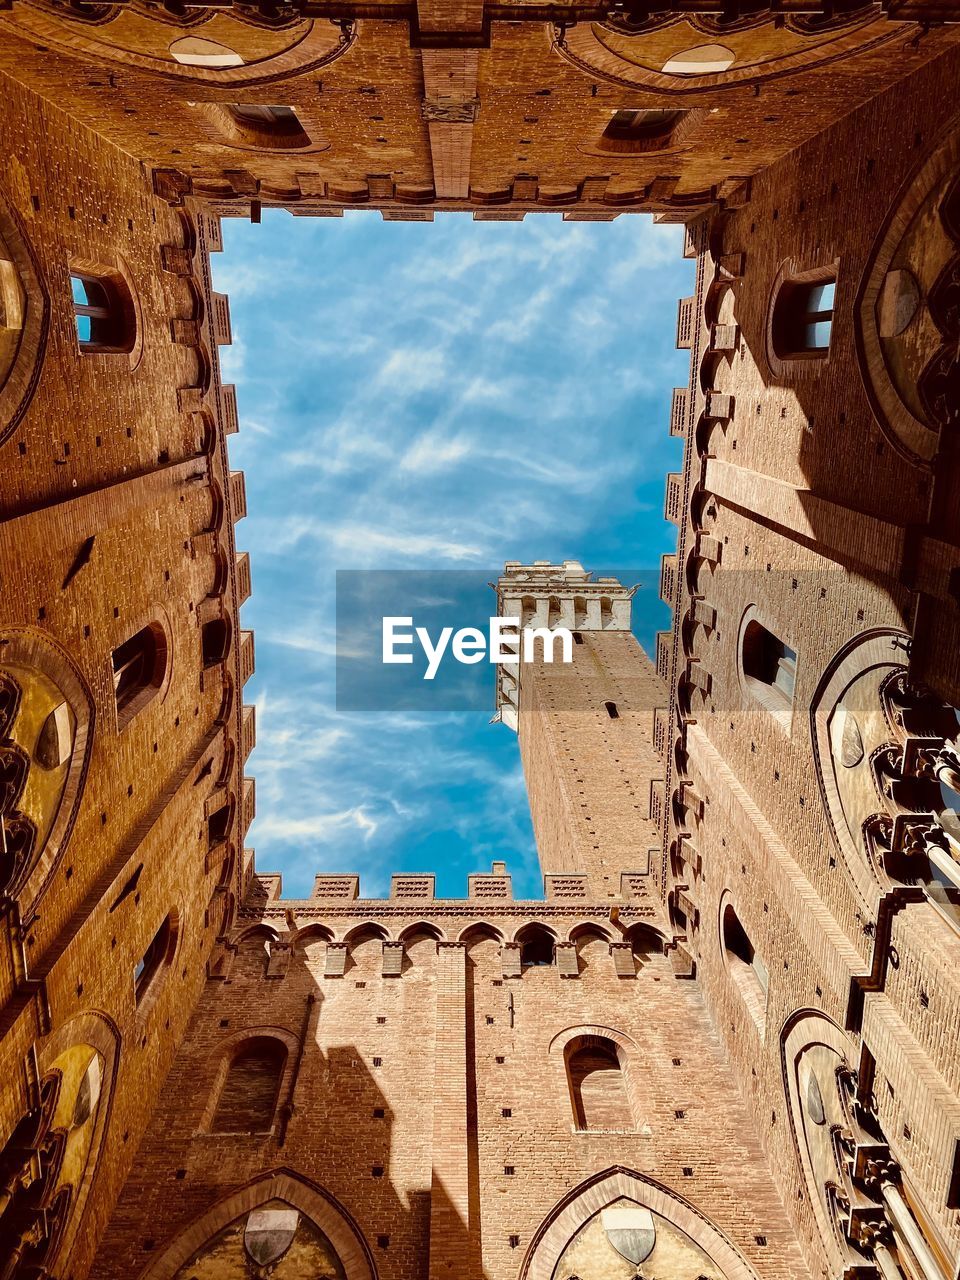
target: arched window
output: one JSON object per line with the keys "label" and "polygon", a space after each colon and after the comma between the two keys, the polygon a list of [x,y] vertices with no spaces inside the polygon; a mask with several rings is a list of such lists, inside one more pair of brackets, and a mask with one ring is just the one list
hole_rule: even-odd
{"label": "arched window", "polygon": [[749,619],[743,630],[741,640],[741,667],[747,687],[782,723],[789,727],[794,696],[797,662],[796,652],[755,619]]}
{"label": "arched window", "polygon": [[160,972],[171,960],[175,951],[177,930],[175,912],[166,917],[141,958],[135,967],[134,974],[135,999],[137,1006],[142,1006],[145,998],[152,988]]}
{"label": "arched window", "polygon": [[521,625],[525,627],[532,624],[536,613],[536,602],[534,598],[529,596],[523,596],[521,602]]}
{"label": "arched window", "polygon": [[162,684],[166,669],[167,650],[165,634],[159,624],[154,623],[143,628],[112,652],[113,678],[118,724],[122,728],[150,701]]}
{"label": "arched window", "polygon": [[758,955],[732,904],[728,902],[722,912],[722,941],[728,970],[757,1026],[762,1032],[767,998],[768,977],[766,969]]}
{"label": "arched window", "polygon": [[591,1036],[572,1041],[567,1047],[566,1060],[568,1079],[573,1106],[575,1127],[579,1130],[627,1130],[635,1128],[617,1046],[612,1040],[603,1037]]}
{"label": "arched window", "polygon": [[197,37],[184,37],[174,41],[169,47],[169,52],[176,61],[187,66],[211,68],[226,68],[244,65],[244,60],[239,54],[226,46],[211,40]]}
{"label": "arched window", "polygon": [[588,618],[587,607],[587,600],[583,597],[574,597],[574,626],[577,628],[585,627]]}
{"label": "arched window", "polygon": [[532,925],[521,932],[517,939],[520,945],[521,968],[540,967],[546,967],[553,964],[554,956],[554,940],[548,931],[540,926]]}
{"label": "arched window", "polygon": [[122,275],[117,271],[95,271],[91,269],[71,268],[70,278],[77,337],[81,351],[85,353],[128,353],[133,350],[136,340],[136,313],[129,289]]}
{"label": "arched window", "polygon": [[280,1040],[267,1036],[256,1036],[242,1042],[235,1050],[230,1061],[211,1124],[211,1133],[268,1133],[273,1125],[279,1092],[287,1057],[287,1048]]}
{"label": "arched window", "polygon": [[548,603],[548,627],[552,629],[560,625],[561,613],[561,604],[559,598],[551,596]]}
{"label": "arched window", "polygon": [[791,359],[826,356],[830,345],[836,280],[832,275],[813,280],[786,281],[780,288],[775,299],[772,321],[772,340],[775,354],[782,359]]}
{"label": "arched window", "polygon": [[614,619],[612,602],[609,597],[601,597],[600,604],[601,628],[606,629],[612,627]]}

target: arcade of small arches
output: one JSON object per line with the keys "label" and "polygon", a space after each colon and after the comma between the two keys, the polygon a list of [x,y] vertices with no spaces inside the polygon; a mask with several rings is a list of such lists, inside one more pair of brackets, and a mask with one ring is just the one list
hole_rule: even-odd
{"label": "arcade of small arches", "polygon": [[362,960],[366,967],[379,958],[383,977],[399,977],[445,947],[463,947],[469,961],[472,951],[481,943],[493,948],[499,956],[502,979],[519,979],[540,970],[556,968],[561,978],[576,978],[596,967],[608,966],[620,978],[632,977],[661,961],[670,942],[652,926],[637,922],[616,933],[595,921],[578,921],[561,934],[549,924],[529,919],[508,934],[491,923],[476,921],[463,928],[451,939],[438,924],[423,921],[405,926],[394,938],[385,925],[373,919],[342,929],[339,937],[325,924],[307,924],[284,935],[264,922],[242,930],[224,946],[213,970],[215,977],[230,978],[237,963],[253,976],[282,977],[295,959],[327,978],[341,977]]}

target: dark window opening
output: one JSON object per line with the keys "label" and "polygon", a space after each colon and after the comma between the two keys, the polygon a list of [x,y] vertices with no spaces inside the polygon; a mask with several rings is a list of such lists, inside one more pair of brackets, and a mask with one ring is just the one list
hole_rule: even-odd
{"label": "dark window opening", "polygon": [[268,148],[296,148],[310,146],[311,139],[304,129],[296,110],[286,105],[271,105],[244,103],[238,103],[214,108],[214,118],[219,118],[229,132],[245,145],[260,146]]}
{"label": "dark window opening", "polygon": [[201,632],[202,658],[204,667],[208,668],[222,663],[226,658],[229,651],[230,632],[228,620],[217,618],[204,623]]}
{"label": "dark window opening", "polygon": [[554,956],[554,940],[546,930],[539,928],[532,928],[520,940],[521,968],[534,967],[543,967],[552,965]]}
{"label": "dark window opening", "polygon": [[774,350],[779,357],[788,359],[809,356],[824,357],[830,348],[836,281],[830,277],[811,282],[787,282],[780,288],[775,302],[772,326]]}
{"label": "dark window opening", "polygon": [[619,711],[616,703],[612,701],[607,701],[603,704],[610,719],[619,719]]}
{"label": "dark window opening", "polygon": [[154,979],[162,968],[172,957],[176,937],[173,925],[173,916],[168,916],[163,922],[135,968],[134,973],[135,1003],[140,1005]]}
{"label": "dark window opening", "polygon": [[165,674],[167,653],[165,635],[157,623],[143,628],[112,652],[112,663],[116,708],[121,725],[133,718],[154,695],[162,683]]}
{"label": "dark window opening", "polygon": [[614,113],[604,132],[604,138],[622,141],[663,138],[671,133],[685,112],[669,109],[655,108],[653,109],[620,109]]}
{"label": "dark window opening", "polygon": [[574,631],[572,634],[574,643],[577,645],[581,645],[584,643],[582,635],[579,631]]}
{"label": "dark window opening", "polygon": [[732,905],[728,902],[724,909],[722,920],[722,939],[728,969],[750,1013],[758,1027],[762,1028],[766,1006],[768,980],[766,970]]}
{"label": "dark window opening", "polygon": [[772,710],[784,713],[791,709],[794,695],[797,664],[796,652],[758,622],[752,619],[743,631],[741,656],[742,670],[747,681],[752,683],[753,692],[768,704]]}
{"label": "dark window opening", "polygon": [[633,1121],[617,1046],[613,1041],[600,1037],[591,1037],[573,1045],[567,1056],[567,1070],[573,1105],[575,1125],[578,1130],[621,1130],[634,1128]]}
{"label": "dark window opening", "polygon": [[281,1041],[271,1037],[254,1037],[240,1044],[230,1063],[211,1125],[211,1131],[217,1133],[268,1133],[272,1126],[287,1054],[286,1048]]}
{"label": "dark window opening", "polygon": [[946,1200],[946,1207],[952,1209],[960,1209],[960,1139],[956,1139],[954,1145],[954,1151],[953,1160]]}
{"label": "dark window opening", "polygon": [[212,849],[226,840],[230,830],[233,813],[233,806],[229,802],[220,808],[208,818],[208,847]]}

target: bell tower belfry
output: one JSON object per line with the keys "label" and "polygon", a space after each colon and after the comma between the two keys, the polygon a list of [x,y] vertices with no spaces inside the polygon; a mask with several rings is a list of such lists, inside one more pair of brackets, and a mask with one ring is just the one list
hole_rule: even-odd
{"label": "bell tower belfry", "polygon": [[570,662],[561,661],[560,645],[556,645],[553,662],[544,661],[543,646],[537,643],[533,661],[498,667],[496,699],[499,720],[517,731],[542,873],[586,873],[591,894],[601,898],[620,898],[622,873],[646,873],[650,849],[658,844],[658,828],[650,816],[651,783],[661,776],[661,765],[653,744],[653,712],[667,703],[666,688],[630,630],[633,590],[613,578],[594,578],[575,560],[556,564],[538,561],[528,565],[508,561],[496,585],[499,616],[520,618],[522,628],[566,628],[573,633]]}

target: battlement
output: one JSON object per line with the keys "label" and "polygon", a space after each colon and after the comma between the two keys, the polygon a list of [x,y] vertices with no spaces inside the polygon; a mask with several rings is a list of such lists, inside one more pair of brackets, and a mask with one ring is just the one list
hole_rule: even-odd
{"label": "battlement", "polygon": [[[252,871],[244,905],[247,910],[301,908],[314,911],[319,907],[350,907],[361,914],[376,915],[384,908],[433,905],[442,912],[464,910],[474,913],[481,904],[490,904],[496,911],[503,905],[528,913],[534,913],[564,902],[572,902],[608,915],[611,909],[609,901],[598,904],[590,890],[588,875],[578,873],[546,873],[543,878],[544,890],[543,899],[514,900],[511,876],[502,862],[494,862],[490,873],[473,873],[468,876],[467,896],[463,898],[437,898],[435,891],[435,876],[431,873],[397,873],[392,876],[389,897],[361,896],[359,875],[330,873],[316,874],[311,897],[304,899],[284,899],[281,874]],[[649,851],[643,865],[620,873],[620,898],[634,911],[650,897],[648,872]]]}

